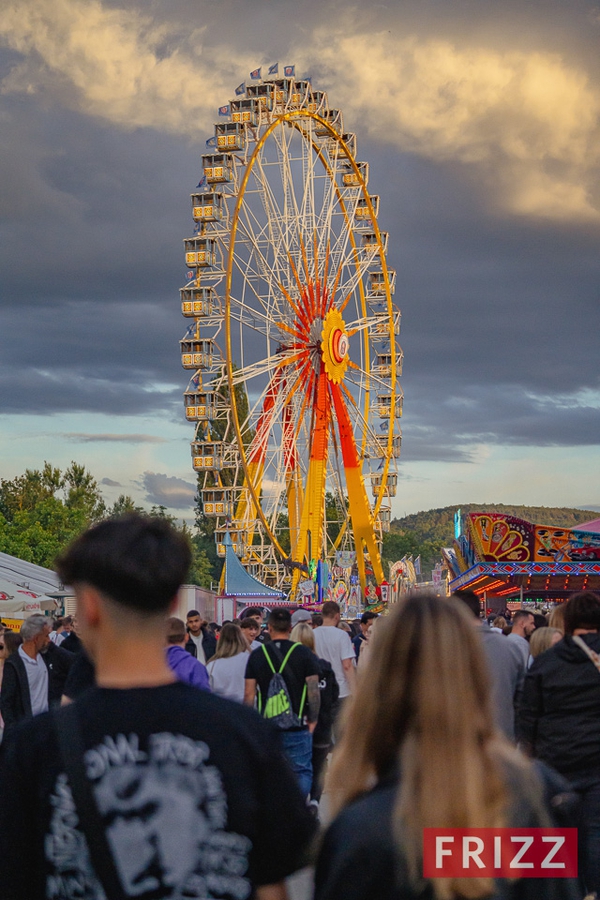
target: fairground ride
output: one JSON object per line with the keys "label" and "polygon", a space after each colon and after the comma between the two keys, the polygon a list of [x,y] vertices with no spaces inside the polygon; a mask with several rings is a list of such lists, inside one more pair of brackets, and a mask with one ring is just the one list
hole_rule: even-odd
{"label": "fairground ride", "polygon": [[183,368],[195,370],[185,393],[186,418],[197,424],[192,447],[193,468],[198,474],[203,515],[213,523],[219,555],[225,555],[224,534],[227,530],[246,569],[266,583],[291,591],[292,600],[307,570],[319,560],[335,563],[337,553],[353,561],[364,593],[367,577],[379,583],[384,579],[380,553],[381,533],[390,528],[391,500],[397,489],[403,395],[399,383],[403,356],[398,343],[400,312],[392,301],[396,273],[387,266],[388,234],[378,226],[379,197],[368,193],[369,165],[356,159],[356,135],[344,131],[342,112],[329,107],[327,95],[286,67],[281,78],[271,66],[272,77],[264,80],[255,72],[247,85],[239,85],[231,102],[219,110],[219,118],[202,159],[203,175],[191,198],[195,234],[184,241],[189,282],[181,290],[182,312],[191,321],[181,344]]}

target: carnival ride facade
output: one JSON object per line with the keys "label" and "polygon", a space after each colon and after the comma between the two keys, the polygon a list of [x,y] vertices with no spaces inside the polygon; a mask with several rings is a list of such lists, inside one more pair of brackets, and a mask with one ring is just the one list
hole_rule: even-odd
{"label": "carnival ride facade", "polygon": [[327,95],[286,67],[282,79],[274,66],[264,81],[254,72],[250,83],[238,86],[235,98],[219,110],[219,119],[202,160],[203,176],[191,199],[195,234],[184,242],[189,281],[181,290],[182,314],[191,321],[181,344],[182,365],[194,371],[185,395],[186,418],[197,425],[192,446],[193,469],[199,474],[202,513],[214,522],[218,554],[225,556],[225,533],[247,570],[266,584],[296,592],[312,561],[333,561],[338,553],[355,553],[357,576],[364,593],[369,571],[378,584],[383,581],[379,542],[391,519],[391,500],[397,489],[403,395],[399,383],[403,355],[398,343],[400,312],[394,304],[395,272],[387,266],[388,234],[378,226],[379,197],[369,194],[369,163],[356,160],[356,135],[344,131],[342,112],[328,105]]}
{"label": "carnival ride facade", "polygon": [[568,528],[533,524],[515,517],[498,513],[471,513],[462,517],[459,512],[455,521],[455,539],[453,548],[443,551],[451,575],[450,590],[469,589],[479,594],[506,600],[514,599],[562,601],[577,590],[600,590],[600,531],[596,522],[584,523]]}

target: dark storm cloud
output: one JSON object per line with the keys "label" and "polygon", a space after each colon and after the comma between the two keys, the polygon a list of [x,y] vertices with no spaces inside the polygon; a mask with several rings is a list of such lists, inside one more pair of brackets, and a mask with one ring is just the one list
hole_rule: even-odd
{"label": "dark storm cloud", "polygon": [[2,98],[4,116],[11,128],[4,128],[1,140],[3,178],[0,186],[2,241],[0,248],[0,270],[2,274],[2,304],[23,305],[33,311],[53,300],[80,299],[141,301],[160,298],[168,304],[184,281],[183,240],[192,229],[189,194],[197,182],[200,169],[200,148],[191,146],[187,139],[177,139],[146,129],[126,134],[103,122],[67,110],[39,110],[34,98],[17,99]]}
{"label": "dark storm cloud", "polygon": [[142,485],[146,492],[145,500],[155,505],[163,506],[173,509],[189,509],[193,503],[197,490],[195,486],[180,478],[169,476],[163,473],[157,473],[146,471],[142,477]]}
{"label": "dark storm cloud", "polygon": [[462,394],[431,393],[417,389],[411,401],[404,429],[402,456],[403,461],[417,461],[430,460],[452,462],[471,462],[476,460],[477,445],[488,444],[539,447],[555,447],[592,446],[600,444],[600,418],[598,405],[592,405],[583,397],[574,396],[538,397],[516,389],[513,385],[474,385],[465,383]]}
{"label": "dark storm cloud", "polygon": [[14,307],[0,311],[0,322],[3,350],[0,365],[0,410],[4,412],[31,411],[42,414],[71,409],[120,414],[152,411],[159,409],[176,412],[180,409],[181,397],[187,378],[179,363],[179,341],[183,331],[183,321],[178,314],[177,297],[174,304],[155,305],[81,301],[43,307],[26,327],[21,312]]}

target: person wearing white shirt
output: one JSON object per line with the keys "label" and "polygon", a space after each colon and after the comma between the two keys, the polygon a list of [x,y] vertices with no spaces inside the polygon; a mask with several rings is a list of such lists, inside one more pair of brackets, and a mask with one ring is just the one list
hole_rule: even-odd
{"label": "person wearing white shirt", "polygon": [[63,618],[59,618],[55,620],[54,619],[53,628],[49,636],[50,640],[58,647],[66,637],[67,633],[65,629],[65,624]]}
{"label": "person wearing white shirt", "polygon": [[5,725],[5,734],[21,719],[47,711],[49,707],[49,672],[42,653],[49,644],[50,622],[44,615],[34,614],[24,621],[20,631],[23,641],[17,652],[6,660],[3,673],[2,687],[0,695],[0,706]]}
{"label": "person wearing white shirt", "polygon": [[249,655],[248,643],[239,626],[229,623],[222,627],[219,638],[215,655],[209,662],[207,666],[212,692],[222,697],[242,703],[244,699],[245,681],[245,676]]}
{"label": "person wearing white shirt", "polygon": [[[207,661],[203,645],[204,637],[202,629],[202,620],[199,614],[195,609],[188,612],[186,621],[188,636],[188,644],[192,643],[196,650],[195,657],[205,666]],[[193,654],[193,648],[189,648],[191,649]]]}
{"label": "person wearing white shirt", "polygon": [[333,668],[339,687],[339,697],[341,701],[350,695],[354,689],[355,675],[354,661],[356,655],[348,633],[337,627],[340,620],[340,607],[335,601],[325,601],[322,607],[323,625],[314,629],[315,651],[319,658],[327,660]]}

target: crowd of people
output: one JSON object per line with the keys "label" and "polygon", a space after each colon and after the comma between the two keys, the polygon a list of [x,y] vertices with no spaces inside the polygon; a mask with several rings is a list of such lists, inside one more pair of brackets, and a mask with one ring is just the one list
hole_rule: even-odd
{"label": "crowd of people", "polygon": [[[186,542],[166,521],[133,515],[101,523],[79,537],[56,563],[59,577],[75,591],[78,616],[52,621],[40,614],[25,620],[19,634],[0,632],[1,704],[4,732],[0,754],[0,899],[5,900],[159,900],[193,898],[285,900],[287,877],[304,866],[314,866],[314,900],[579,900],[600,891],[600,596],[580,592],[545,616],[522,609],[486,620],[478,596],[464,591],[445,599],[421,592],[407,597],[380,616],[368,611],[353,622],[342,622],[339,604],[326,600],[319,613],[285,608],[247,608],[238,620],[216,624],[191,609],[184,620],[174,615],[178,588],[185,580],[191,557]],[[579,879],[423,878],[423,828],[544,827],[578,827]],[[323,789],[331,823],[323,825]]]}

